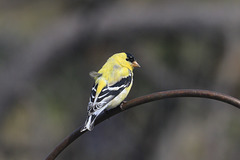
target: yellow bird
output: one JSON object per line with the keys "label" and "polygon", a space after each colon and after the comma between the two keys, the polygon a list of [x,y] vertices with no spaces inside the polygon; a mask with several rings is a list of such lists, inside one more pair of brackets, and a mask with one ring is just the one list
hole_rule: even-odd
{"label": "yellow bird", "polygon": [[87,130],[91,131],[94,127],[94,123],[98,115],[99,115],[105,110],[117,107],[127,96],[132,86],[133,82],[133,71],[134,67],[140,67],[140,66],[135,59],[134,56],[128,53],[123,52],[121,53],[117,53],[110,57],[100,70],[97,72],[94,71],[90,72],[90,76],[94,78],[95,82],[92,88],[87,110],[87,118],[84,126],[81,130],[81,132]]}

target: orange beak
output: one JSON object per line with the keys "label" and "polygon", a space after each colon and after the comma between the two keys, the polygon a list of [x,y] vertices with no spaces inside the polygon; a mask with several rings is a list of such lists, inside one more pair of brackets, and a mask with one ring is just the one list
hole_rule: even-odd
{"label": "orange beak", "polygon": [[138,61],[133,61],[132,64],[133,67],[140,67],[140,65],[136,62]]}

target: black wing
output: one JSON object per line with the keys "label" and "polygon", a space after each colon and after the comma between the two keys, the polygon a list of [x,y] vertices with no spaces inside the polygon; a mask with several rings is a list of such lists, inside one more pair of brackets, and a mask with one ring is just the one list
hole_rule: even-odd
{"label": "black wing", "polygon": [[104,87],[98,96],[96,100],[95,106],[94,104],[93,106],[96,96],[96,92],[98,85],[99,84],[94,84],[92,88],[92,93],[91,91],[90,99],[88,107],[88,112],[90,112],[91,113],[100,108],[109,102],[122,92],[123,90],[131,84],[132,80],[132,74],[129,74],[129,76],[121,79],[121,80],[110,86],[108,86]]}

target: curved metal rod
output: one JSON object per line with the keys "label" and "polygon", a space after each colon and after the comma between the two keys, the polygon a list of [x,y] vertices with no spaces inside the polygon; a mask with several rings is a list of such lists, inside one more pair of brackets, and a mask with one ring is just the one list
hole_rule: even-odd
{"label": "curved metal rod", "polygon": [[[170,98],[183,97],[196,97],[212,99],[224,102],[234,106],[240,109],[240,100],[231,96],[220,93],[207,90],[189,89],[182,89],[178,90],[173,90],[158,92],[143,96],[133,99],[122,104],[121,108],[117,107],[108,111],[107,113],[104,113],[99,116],[96,121],[95,124],[96,125],[113,116],[114,115],[119,113],[123,111],[134,107],[142,104],[158,100]],[[81,126],[74,131],[68,136],[59,144],[55,147],[55,148],[46,158],[46,160],[53,160],[68,146],[79,137],[88,131],[80,132]]]}

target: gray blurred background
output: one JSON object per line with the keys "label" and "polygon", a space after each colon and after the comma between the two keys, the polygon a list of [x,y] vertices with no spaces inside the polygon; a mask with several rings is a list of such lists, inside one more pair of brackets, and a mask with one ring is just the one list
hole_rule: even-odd
{"label": "gray blurred background", "polygon": [[[191,0],[183,1],[172,0],[168,1],[144,0],[139,1],[133,0],[128,1],[92,0],[38,0],[0,0],[0,6],[0,153],[0,159],[18,160],[35,159],[44,159],[51,150],[66,136],[85,122],[86,109],[93,81],[88,74],[92,70],[97,71],[113,53],[125,51],[133,54],[142,67],[135,70],[134,84],[127,100],[157,91],[188,88],[213,90],[240,98],[240,3],[234,0],[204,1]],[[61,160],[65,159],[110,160],[134,159],[143,160],[235,160],[240,158],[240,111],[232,106],[217,101],[195,98],[176,98],[149,103],[127,111],[111,118],[98,126],[91,132],[84,135],[67,148],[57,159]]]}

